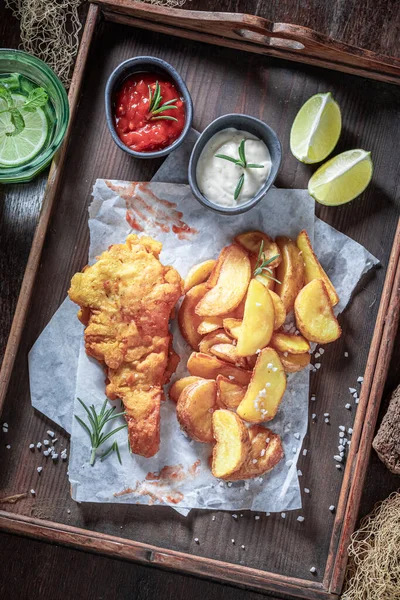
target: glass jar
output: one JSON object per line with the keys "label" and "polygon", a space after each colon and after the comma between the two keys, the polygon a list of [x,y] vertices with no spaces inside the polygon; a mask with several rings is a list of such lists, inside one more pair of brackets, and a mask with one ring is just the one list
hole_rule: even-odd
{"label": "glass jar", "polygon": [[48,94],[54,117],[54,122],[51,133],[39,153],[28,162],[19,166],[8,167],[0,166],[0,183],[17,183],[30,181],[44,169],[50,162],[62,143],[67,127],[69,119],[69,107],[67,94],[60,80],[50,68],[41,60],[22,51],[9,49],[0,49],[0,74],[11,73],[18,73],[38,86],[43,87]]}

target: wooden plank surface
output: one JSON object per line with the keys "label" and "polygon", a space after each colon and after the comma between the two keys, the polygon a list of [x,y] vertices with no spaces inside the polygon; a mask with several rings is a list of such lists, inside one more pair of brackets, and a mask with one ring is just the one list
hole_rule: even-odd
{"label": "wooden plank surface", "polygon": [[[210,101],[203,111],[196,109],[197,127],[203,126],[221,111],[244,110],[267,119],[283,137],[296,110],[294,105],[324,86],[339,90],[343,82],[337,76],[330,76],[316,69],[301,71],[292,67],[278,68],[274,62],[256,58],[250,63],[244,58],[245,68],[240,74],[234,73],[230,52],[217,50],[217,54],[207,53],[201,45],[180,45],[158,35],[166,45],[161,55],[175,64],[186,76],[197,105],[203,93]],[[342,108],[347,107],[346,130],[341,144],[342,149],[363,139],[375,145],[379,168],[378,187],[365,196],[355,219],[348,206],[335,212],[335,225],[366,244],[383,261],[387,260],[389,242],[394,229],[394,217],[399,208],[390,203],[396,195],[396,166],[391,160],[395,150],[393,143],[398,134],[394,129],[399,95],[374,83],[371,94],[366,82],[357,90],[351,89],[352,78],[344,78],[349,85],[338,95]],[[68,514],[68,485],[58,485],[65,480],[64,468],[60,465],[40,481],[41,492],[35,500],[28,498],[24,505],[0,507],[19,511],[22,506],[24,513],[47,518],[58,518],[62,521],[97,529],[101,520],[108,532],[137,539],[136,532],[143,536],[147,527],[151,536],[171,541],[172,535],[177,535],[176,543],[205,556],[209,553],[215,540],[211,527],[203,514],[186,521],[180,518],[170,519],[170,510],[161,511],[155,522],[143,514],[147,509],[135,509],[135,514],[128,510],[116,517],[114,508],[104,506],[99,515],[91,507]],[[71,214],[71,201],[82,176],[86,177],[85,185],[78,190],[80,206],[79,218],[83,220],[92,180],[101,168],[106,169],[105,176],[134,177],[139,173],[132,164],[116,155],[116,150],[108,145],[107,133],[101,124],[97,138],[105,152],[104,161],[85,147],[84,127],[76,134],[83,147],[79,150],[94,163],[89,174],[85,174],[77,167],[83,156],[72,161],[67,192],[61,199],[63,218],[52,223],[52,233],[46,241],[47,248],[53,249],[57,237],[65,226],[74,232],[77,222]],[[0,485],[7,489],[24,490],[35,484],[34,475],[34,459],[25,451],[30,436],[42,436],[49,425],[41,419],[26,412],[20,421],[18,411],[12,412],[12,397],[20,399],[19,412],[26,404],[26,386],[16,380],[4,419],[20,427],[10,428],[11,451],[6,451],[3,443],[0,452],[0,460],[5,460],[6,468]],[[2,232],[9,230],[4,281],[9,290],[3,330],[7,328],[11,312],[12,296],[17,291],[18,279],[27,251],[25,235],[21,245],[21,238],[24,231],[30,232],[35,219],[34,184],[21,187],[25,193],[22,200],[14,186],[7,186],[4,192],[12,194],[12,199],[4,205],[9,211],[1,222]],[[284,547],[288,539],[287,530],[277,516],[269,522],[264,518],[260,529],[246,512],[240,523],[240,533],[252,542],[256,540],[255,546],[245,560],[264,569],[274,549]],[[84,262],[84,252],[65,261],[65,255],[73,254],[72,243],[63,254],[63,291],[47,280],[43,270],[39,289],[52,300],[44,309],[39,322],[29,326],[29,337],[18,361],[18,379],[25,374],[24,355],[40,329],[50,317],[65,291],[69,275]],[[345,318],[361,326],[361,331],[350,332],[349,343],[357,348],[365,345],[368,340],[368,332],[362,318],[367,313],[372,320],[377,303],[368,309],[384,279],[381,271],[371,287],[364,289],[352,307],[352,316]],[[98,48],[99,62],[104,61],[108,69],[128,52],[154,52],[155,41],[141,31],[134,40],[123,27],[113,39],[114,57],[105,56],[102,47]],[[328,494],[314,494],[310,504],[306,507],[309,537],[306,556],[301,569],[311,559],[314,539],[319,539],[328,515],[324,512],[316,514],[319,500],[328,501]],[[279,185],[296,187],[305,186],[309,169],[296,163],[292,157],[286,156]],[[243,562],[243,557],[236,550],[223,548],[232,531],[237,534],[231,519],[221,515],[217,543],[219,552],[233,562]],[[373,480],[379,482],[381,491],[393,489],[395,483],[373,456],[372,463]],[[362,372],[364,355],[355,356],[345,363],[341,355],[338,364],[343,377]],[[211,87],[222,80],[215,63],[220,60],[223,69],[232,75],[217,98],[209,93]],[[275,562],[276,569],[289,568],[299,561],[296,553],[285,557],[283,552],[278,552]],[[99,123],[100,105],[94,102],[94,106],[85,106],[83,114],[88,123]],[[195,548],[192,542],[197,532],[214,540],[207,547]],[[368,485],[363,506],[370,506],[377,497],[376,487]],[[87,83],[88,91],[100,90],[105,81],[97,81],[95,72]],[[316,390],[335,390],[334,377],[320,385],[316,384]],[[10,479],[11,472],[21,460],[27,463],[14,481]],[[150,177],[157,165],[153,165],[140,172],[141,178]],[[318,440],[315,431],[310,431],[310,441],[308,447],[312,450]],[[271,104],[264,108],[255,92],[263,89],[262,101]],[[78,233],[87,242],[85,228],[82,222]],[[51,264],[43,265],[45,270],[57,265],[58,255]],[[195,69],[191,75],[188,65],[189,56]],[[232,10],[232,3],[227,2],[220,8]],[[331,360],[338,362],[340,352],[331,355]],[[273,547],[265,549],[265,540],[273,542]],[[394,381],[399,369],[390,371]],[[337,494],[337,487],[333,486],[328,493]],[[374,34],[368,23],[369,36],[372,40]],[[370,229],[374,226],[374,236],[371,242]],[[43,304],[38,294],[35,305]],[[375,228],[375,216],[378,216],[379,228]],[[382,36],[382,46],[387,42],[387,36]],[[329,219],[330,211],[326,209],[325,219]],[[152,521],[143,526],[142,519]],[[19,237],[13,237],[14,231],[20,232]],[[55,488],[61,492],[54,498]],[[289,84],[295,74],[296,82]],[[318,410],[325,410],[322,402]],[[316,477],[315,485],[322,484]],[[71,503],[70,510],[78,508]],[[296,7],[300,15],[303,8]],[[271,13],[268,17],[277,20]],[[306,484],[312,489],[309,479]]]}

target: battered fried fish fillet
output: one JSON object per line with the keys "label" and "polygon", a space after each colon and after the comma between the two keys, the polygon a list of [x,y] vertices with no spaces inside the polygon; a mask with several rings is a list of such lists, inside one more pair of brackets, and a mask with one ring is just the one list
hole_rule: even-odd
{"label": "battered fried fish fillet", "polygon": [[169,319],[176,303],[183,292],[183,283],[179,274],[173,267],[163,266],[158,259],[163,245],[149,237],[129,235],[125,244],[113,245],[99,256],[96,263],[73,276],[68,296],[81,307],[78,317],[85,326],[85,344],[87,354],[104,364],[107,376],[106,394],[112,400],[120,398],[124,404],[131,448],[134,453],[147,457],[153,456],[159,450],[160,430],[160,404],[163,394],[162,386],[172,373],[167,372],[176,359],[171,348],[171,336],[168,329]]}

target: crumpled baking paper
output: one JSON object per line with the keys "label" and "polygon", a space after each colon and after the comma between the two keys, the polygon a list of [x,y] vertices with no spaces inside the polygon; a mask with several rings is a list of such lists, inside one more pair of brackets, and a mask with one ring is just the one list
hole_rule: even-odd
{"label": "crumpled baking paper", "polygon": [[[169,504],[184,515],[192,508],[252,509],[272,512],[300,508],[301,502],[297,479],[296,460],[307,428],[308,386],[309,371],[304,371],[290,376],[285,398],[276,418],[268,425],[282,435],[286,457],[274,471],[261,479],[245,483],[237,482],[230,486],[211,477],[206,466],[210,450],[208,446],[187,440],[179,430],[171,401],[164,402],[161,409],[161,440],[171,440],[169,445],[162,444],[161,452],[151,460],[129,454],[124,430],[117,435],[124,463],[121,467],[112,453],[102,464],[98,458],[94,467],[90,467],[88,438],[73,417],[74,413],[83,416],[80,405],[73,406],[77,396],[100,405],[104,398],[104,373],[96,361],[85,355],[83,344],[83,327],[76,317],[77,307],[67,297],[30,351],[29,365],[32,405],[72,434],[70,470],[73,497],[80,501],[120,502],[154,504]],[[293,215],[297,218],[303,211],[297,200],[307,204],[307,216],[291,230],[285,224],[281,230],[272,230],[267,201],[272,190],[257,210],[262,211],[261,220],[255,214],[247,225],[240,216],[235,218],[242,231],[249,227],[262,228],[263,218],[267,220],[266,231],[273,235],[279,233],[295,235],[303,226],[314,239],[315,251],[339,292],[340,302],[336,308],[337,314],[345,308],[358,281],[378,261],[360,245],[315,217],[310,221],[309,209],[314,205],[306,192],[297,190],[277,190],[273,200],[278,204],[283,197],[296,204]],[[102,180],[96,182],[94,199],[90,208],[90,262],[111,243],[122,242],[131,230],[126,222],[126,200],[117,196]],[[192,250],[192,241],[178,245],[185,248],[183,253],[173,248],[173,261],[183,277],[191,265],[211,256],[211,243],[217,255],[221,247],[232,240],[231,218],[223,223],[223,236],[215,225],[216,214],[199,209],[186,188],[168,186],[170,200],[193,203],[193,212],[200,211],[194,220],[201,222],[201,231],[207,231],[207,243],[201,245],[200,255]],[[167,158],[152,181],[184,184],[187,180],[187,164],[198,133],[192,130],[183,145]],[[175,348],[184,359],[188,356],[188,350],[174,322],[173,327]],[[185,373],[185,359],[180,364],[175,379]],[[161,257],[165,260],[169,250],[167,244]],[[159,231],[148,231],[161,240]],[[115,186],[130,186],[119,182],[111,182]],[[116,223],[122,238],[117,238]],[[190,253],[191,262],[185,261]],[[292,415],[299,415],[296,422]]]}
{"label": "crumpled baking paper", "polygon": [[[30,354],[32,401],[35,407],[72,432],[69,472],[73,498],[84,501],[168,504],[178,508],[220,508],[228,510],[249,509],[274,512],[299,508],[301,504],[296,467],[296,462],[307,427],[309,370],[289,376],[287,390],[277,417],[268,425],[282,436],[286,457],[273,472],[260,479],[228,485],[213,478],[208,467],[209,446],[188,440],[180,430],[172,401],[164,402],[161,411],[161,448],[155,458],[147,459],[129,454],[125,431],[120,432],[113,438],[118,440],[123,462],[120,466],[114,453],[103,462],[98,459],[94,467],[89,466],[90,445],[88,436],[73,417],[73,413],[85,418],[83,410],[77,402],[71,411],[71,400],[77,397],[100,406],[104,398],[104,373],[100,365],[85,353],[82,341],[82,327],[76,319],[76,307],[67,299],[35,345]],[[154,202],[154,195],[175,204],[183,214],[183,220],[200,232],[180,241],[174,233],[161,231],[153,225],[147,224],[145,232],[154,235],[164,243],[161,261],[175,266],[183,277],[192,265],[204,259],[217,256],[222,246],[230,242],[235,234],[250,228],[264,229],[273,236],[283,234],[294,236],[303,228],[307,229],[317,252],[337,288],[344,307],[361,275],[376,261],[359,245],[322,222],[314,228],[314,203],[305,191],[273,189],[257,208],[243,216],[226,218],[204,210],[198,206],[186,185],[157,184],[143,187],[139,192],[149,203]],[[126,220],[127,206],[136,206],[128,198],[139,191],[129,183],[98,180],[95,185],[89,223],[91,238],[89,262],[112,243],[123,242],[131,230]],[[174,346],[182,358],[176,376],[183,376],[189,350],[173,322]],[[71,376],[77,363],[79,366],[74,393]],[[57,373],[56,381],[43,379],[43,372]],[[351,268],[343,274],[343,266],[351,255]],[[68,330],[69,338],[64,344],[59,333]],[[63,364],[65,376],[68,385],[62,384]]]}

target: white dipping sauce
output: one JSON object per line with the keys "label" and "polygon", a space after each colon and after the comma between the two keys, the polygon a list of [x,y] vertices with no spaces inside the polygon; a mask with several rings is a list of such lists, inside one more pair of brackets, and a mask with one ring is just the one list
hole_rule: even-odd
{"label": "white dipping sauce", "polygon": [[[202,194],[211,202],[217,205],[231,207],[243,204],[255,196],[266,180],[271,170],[271,159],[269,151],[264,142],[246,131],[242,131],[232,128],[228,128],[217,133],[208,141],[200,155],[197,165],[196,176],[198,186]],[[217,158],[214,154],[223,154],[239,160],[238,148],[242,139],[245,139],[245,154],[246,162],[263,165],[263,168],[243,168],[225,159]],[[239,197],[235,201],[234,194],[240,177],[244,172],[244,182]]]}

